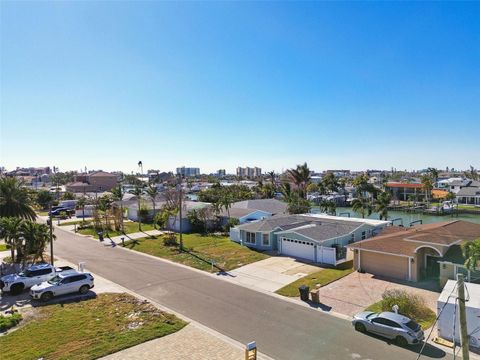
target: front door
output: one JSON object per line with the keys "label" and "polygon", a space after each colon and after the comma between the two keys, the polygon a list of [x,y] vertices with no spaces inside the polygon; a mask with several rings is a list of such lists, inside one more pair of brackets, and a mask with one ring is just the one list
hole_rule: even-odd
{"label": "front door", "polygon": [[429,278],[439,278],[440,268],[438,261],[438,257],[426,255],[426,277]]}

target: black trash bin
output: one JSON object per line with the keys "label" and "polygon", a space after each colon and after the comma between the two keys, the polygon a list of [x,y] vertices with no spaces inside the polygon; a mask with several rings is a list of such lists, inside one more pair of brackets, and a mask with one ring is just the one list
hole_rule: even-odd
{"label": "black trash bin", "polygon": [[101,231],[98,232],[99,241],[101,242],[105,241],[104,240],[103,232]]}
{"label": "black trash bin", "polygon": [[309,299],[309,287],[305,285],[301,285],[299,288],[300,296],[301,300],[304,301],[308,301]]}

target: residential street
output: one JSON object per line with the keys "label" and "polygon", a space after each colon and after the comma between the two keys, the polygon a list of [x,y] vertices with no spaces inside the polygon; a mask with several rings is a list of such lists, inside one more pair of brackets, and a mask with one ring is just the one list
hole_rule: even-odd
{"label": "residential street", "polygon": [[[137,253],[109,247],[81,236],[56,228],[55,255],[75,263],[85,261],[88,269],[133,291],[153,300],[229,337],[242,343],[246,343],[253,340],[257,342],[259,351],[276,359],[365,359],[378,360],[387,358],[391,360],[415,359],[420,347],[401,348],[384,340],[355,332],[349,322],[299,305],[217,279],[211,276],[158,260]],[[452,358],[441,350],[428,345],[422,358]]]}

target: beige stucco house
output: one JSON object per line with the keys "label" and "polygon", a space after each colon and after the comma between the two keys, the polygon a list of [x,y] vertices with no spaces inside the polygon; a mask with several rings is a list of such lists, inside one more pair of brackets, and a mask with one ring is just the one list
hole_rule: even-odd
{"label": "beige stucco house", "polygon": [[480,271],[469,271],[463,266],[464,260],[461,249],[461,244],[465,242],[480,239],[480,224],[459,220],[422,225],[409,228],[391,227],[385,229],[382,234],[373,238],[348,245],[349,249],[354,252],[354,269],[399,280],[417,281],[439,277],[441,286],[449,279],[454,279],[458,272],[464,273],[469,281],[480,281]]}

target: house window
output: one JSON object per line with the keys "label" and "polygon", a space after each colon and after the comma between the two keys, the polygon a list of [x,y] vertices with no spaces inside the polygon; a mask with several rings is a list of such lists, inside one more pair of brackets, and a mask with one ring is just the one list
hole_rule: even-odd
{"label": "house window", "polygon": [[355,235],[353,232],[350,237],[349,243],[353,243],[355,239]]}
{"label": "house window", "polygon": [[263,234],[262,237],[262,245],[265,246],[270,246],[270,241],[269,234]]}
{"label": "house window", "polygon": [[246,232],[246,243],[253,244],[257,243],[256,242],[255,237],[255,233],[251,232]]}
{"label": "house window", "polygon": [[362,235],[361,238],[362,240],[366,239],[366,231],[362,231]]}

